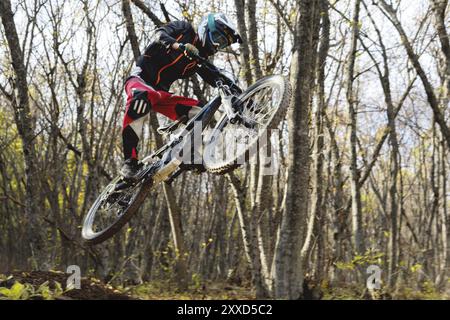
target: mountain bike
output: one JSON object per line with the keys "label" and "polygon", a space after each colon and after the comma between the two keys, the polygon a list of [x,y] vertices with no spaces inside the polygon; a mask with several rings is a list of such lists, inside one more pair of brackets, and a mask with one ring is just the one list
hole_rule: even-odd
{"label": "mountain bike", "polygon": [[[141,168],[136,178],[132,181],[125,181],[120,175],[113,179],[103,190],[97,198],[84,218],[82,229],[82,239],[89,244],[98,244],[112,237],[127,223],[143,204],[150,190],[160,183],[170,183],[182,173],[190,170],[207,171],[216,174],[224,174],[237,168],[250,156],[249,152],[255,149],[259,139],[267,130],[276,128],[286,114],[290,102],[291,94],[290,84],[284,76],[272,75],[261,79],[240,93],[233,90],[219,76],[216,81],[218,95],[211,100],[191,119],[187,122],[179,120],[158,133],[171,136],[166,144],[140,161]],[[213,64],[199,56],[195,56],[198,64],[217,70]],[[201,140],[200,146],[195,142]]]}

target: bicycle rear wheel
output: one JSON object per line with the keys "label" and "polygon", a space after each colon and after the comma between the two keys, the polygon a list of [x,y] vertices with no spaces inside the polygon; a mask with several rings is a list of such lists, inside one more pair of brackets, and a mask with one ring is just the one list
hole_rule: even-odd
{"label": "bicycle rear wheel", "polygon": [[[119,175],[107,185],[91,207],[84,219],[82,229],[82,237],[85,242],[89,244],[98,244],[110,238],[118,232],[131,218],[137,211],[143,203],[147,196],[153,184],[151,179],[145,179],[133,185],[126,186]],[[124,188],[118,190],[118,187]]]}

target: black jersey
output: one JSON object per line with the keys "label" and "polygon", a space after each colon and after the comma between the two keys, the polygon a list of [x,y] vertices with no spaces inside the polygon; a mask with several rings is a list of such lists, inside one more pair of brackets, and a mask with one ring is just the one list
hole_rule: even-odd
{"label": "black jersey", "polygon": [[137,60],[135,69],[132,71],[131,76],[138,76],[155,89],[160,90],[169,91],[170,87],[174,81],[192,76],[193,74],[197,73],[210,85],[215,86],[215,80],[221,73],[217,70],[213,70],[198,65],[196,61],[192,60],[187,57],[179,50],[174,50],[172,47],[173,43],[177,42],[186,44],[190,43],[198,48],[201,56],[207,58],[207,54],[203,48],[194,29],[190,23],[186,21],[172,21],[157,29],[156,31],[157,39],[149,45],[141,56]]}

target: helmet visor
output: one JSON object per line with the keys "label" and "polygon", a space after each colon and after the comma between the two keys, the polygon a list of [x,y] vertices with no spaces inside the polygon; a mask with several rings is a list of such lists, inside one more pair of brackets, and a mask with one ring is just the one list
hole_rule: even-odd
{"label": "helmet visor", "polygon": [[211,42],[215,47],[219,49],[223,49],[227,47],[230,43],[228,39],[225,35],[218,31],[212,31],[214,32],[209,32],[209,37],[211,41]]}

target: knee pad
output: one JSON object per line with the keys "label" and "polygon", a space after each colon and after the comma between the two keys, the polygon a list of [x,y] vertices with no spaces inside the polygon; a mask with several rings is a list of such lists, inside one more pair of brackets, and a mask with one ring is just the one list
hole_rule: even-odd
{"label": "knee pad", "polygon": [[127,111],[127,115],[132,119],[134,120],[142,117],[146,115],[150,112],[151,107],[151,103],[148,99],[148,95],[147,91],[135,90],[133,92],[133,96]]}

